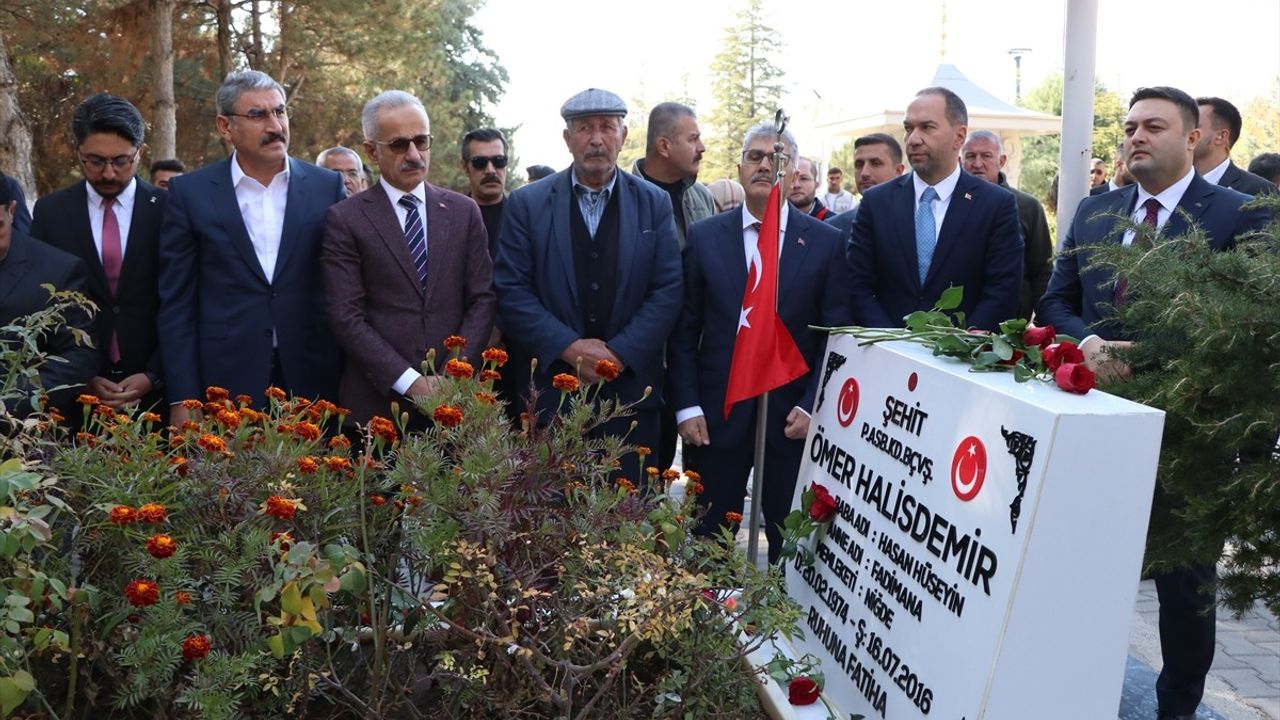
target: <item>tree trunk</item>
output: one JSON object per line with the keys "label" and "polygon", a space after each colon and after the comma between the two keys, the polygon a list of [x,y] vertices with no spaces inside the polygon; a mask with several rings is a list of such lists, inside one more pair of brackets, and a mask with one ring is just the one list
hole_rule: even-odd
{"label": "tree trunk", "polygon": [[232,0],[215,0],[216,12],[217,41],[219,61],[219,84],[231,72],[232,66],[231,54],[232,55],[231,43],[232,25],[231,20]]}
{"label": "tree trunk", "polygon": [[249,52],[250,60],[250,67],[255,70],[263,70],[264,60],[264,49],[259,0],[251,0],[250,7],[251,48]]}
{"label": "tree trunk", "polygon": [[151,54],[154,76],[153,82],[154,106],[152,143],[153,159],[158,160],[176,158],[176,106],[174,94],[173,16],[177,0],[151,0],[152,20],[152,43]]}
{"label": "tree trunk", "polygon": [[20,109],[17,94],[17,80],[8,61],[8,54],[3,32],[0,32],[0,169],[16,178],[29,203],[33,203],[37,197],[32,166],[32,136]]}

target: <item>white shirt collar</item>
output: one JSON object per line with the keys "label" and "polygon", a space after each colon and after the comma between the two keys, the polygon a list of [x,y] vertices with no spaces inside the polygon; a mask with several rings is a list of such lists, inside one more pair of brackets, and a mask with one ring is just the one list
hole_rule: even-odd
{"label": "white shirt collar", "polygon": [[1229,156],[1217,166],[1202,175],[1203,178],[1212,185],[1216,185],[1220,184],[1221,179],[1232,162]]}
{"label": "white shirt collar", "polygon": [[[619,173],[619,170],[616,166],[610,181],[602,190],[607,190],[609,195],[612,196],[616,185]],[[575,170],[571,165],[570,170],[571,187],[575,187],[580,186],[587,190],[591,189],[580,182]]]}
{"label": "white shirt collar", "polygon": [[1166,211],[1172,211],[1185,193],[1195,175],[1195,170],[1193,166],[1188,171],[1186,175],[1157,195],[1153,195],[1145,190],[1139,181],[1135,212],[1144,205],[1147,199],[1154,197]]}
{"label": "white shirt collar", "polygon": [[[785,237],[790,206],[790,202],[784,200],[782,204],[779,223],[781,236]],[[744,203],[742,206],[742,226],[744,231],[752,226],[757,222],[763,222],[763,220],[755,218]]]}
{"label": "white shirt collar", "polygon": [[[938,195],[938,200],[942,203],[946,203],[954,191],[958,182],[960,175],[960,166],[957,164],[952,173],[942,180],[933,186]],[[917,203],[925,188],[930,186],[916,173],[912,173],[915,194],[914,196]]]}
{"label": "white shirt collar", "polygon": [[397,206],[401,198],[406,195],[412,195],[418,199],[420,208],[425,208],[425,183],[421,182],[407,192],[399,189],[391,185],[384,177],[380,176],[379,181],[387,195],[393,207]]}
{"label": "white shirt collar", "polygon": [[[127,213],[131,213],[136,195],[137,180],[136,175],[130,182],[115,198],[116,204],[120,211]],[[105,198],[87,181],[85,181],[89,202],[96,208],[101,210]]]}
{"label": "white shirt collar", "polygon": [[[231,173],[232,187],[238,187],[240,183],[244,178],[248,177],[239,164],[237,153],[233,152],[230,163],[231,167]],[[276,179],[282,176],[286,184],[289,180],[290,170],[289,158],[286,156],[284,169],[273,177],[272,182]]]}

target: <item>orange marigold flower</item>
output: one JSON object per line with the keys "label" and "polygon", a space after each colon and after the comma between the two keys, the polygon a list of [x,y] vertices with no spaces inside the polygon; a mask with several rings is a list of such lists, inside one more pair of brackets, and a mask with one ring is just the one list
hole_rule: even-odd
{"label": "orange marigold flower", "polygon": [[155,604],[159,598],[159,587],[157,583],[148,579],[135,579],[126,585],[124,589],[124,595],[133,607],[145,607]]}
{"label": "orange marigold flower", "polygon": [[116,414],[113,408],[104,404],[100,404],[94,409],[94,413],[105,420],[114,420]]}
{"label": "orange marigold flower", "polygon": [[617,364],[606,358],[598,361],[595,366],[595,373],[606,381],[613,381],[620,375],[620,369]]}
{"label": "orange marigold flower", "polygon": [[191,604],[192,598],[190,594],[184,591],[179,591],[175,593],[175,603],[179,605],[186,605]]}
{"label": "orange marigold flower", "polygon": [[369,496],[370,502],[375,506],[382,506],[386,504],[386,498],[381,495],[373,494]]}
{"label": "orange marigold flower", "polygon": [[274,386],[269,386],[265,393],[267,397],[278,402],[283,402],[287,396],[284,390]]}
{"label": "orange marigold flower", "polygon": [[627,492],[631,493],[635,492],[636,488],[634,484],[628,478],[617,478],[616,484]]}
{"label": "orange marigold flower", "polygon": [[204,402],[194,399],[188,399],[181,402],[182,407],[190,411],[198,410],[202,410],[204,406]]}
{"label": "orange marigold flower", "polygon": [[198,444],[205,451],[211,453],[220,453],[226,451],[226,443],[220,437],[210,434],[205,434],[200,437]]}
{"label": "orange marigold flower", "polygon": [[348,470],[352,470],[352,463],[348,458],[336,455],[325,456],[323,460],[328,469],[335,472]]}
{"label": "orange marigold flower", "polygon": [[138,508],[138,518],[143,522],[151,524],[159,524],[165,522],[167,518],[167,513],[166,509],[162,504],[156,503],[147,503]]}
{"label": "orange marigold flower", "polygon": [[259,422],[266,417],[265,415],[249,407],[242,407],[239,411],[240,416],[243,421],[252,424]]}
{"label": "orange marigold flower", "polygon": [[725,520],[731,524],[740,524],[743,520],[743,514],[736,512],[730,511],[725,513]]}
{"label": "orange marigold flower", "polygon": [[247,394],[237,394],[235,397],[236,404],[242,407],[253,405],[253,398]]}
{"label": "orange marigold flower", "polygon": [[141,419],[145,422],[153,423],[157,423],[161,422],[161,416],[156,413],[152,412],[145,412],[141,415]]}
{"label": "orange marigold flower", "polygon": [[295,516],[297,508],[298,501],[282,497],[283,496],[273,495],[268,498],[265,504],[265,514],[275,517],[282,520],[291,520]]}
{"label": "orange marigold flower", "polygon": [[480,379],[482,382],[487,381],[496,381],[501,380],[502,376],[498,371],[487,369],[481,372]]}
{"label": "orange marigold flower", "polygon": [[293,539],[290,533],[286,531],[280,532],[271,532],[270,543],[274,545],[279,541],[279,547],[282,552],[288,551],[288,550]]}
{"label": "orange marigold flower", "polygon": [[198,423],[189,419],[182,424],[181,429],[184,432],[193,432],[197,431],[201,428]]}
{"label": "orange marigold flower", "polygon": [[651,448],[644,446],[638,446],[636,450],[637,454],[640,458],[644,458],[652,454]]}
{"label": "orange marigold flower", "polygon": [[64,422],[65,418],[61,412],[56,408],[50,408],[47,413],[50,420],[59,424]]}
{"label": "orange marigold flower", "polygon": [[432,416],[435,422],[441,426],[451,428],[460,425],[463,420],[463,413],[458,408],[445,404],[441,404],[435,408]]}
{"label": "orange marigold flower", "polygon": [[469,362],[457,359],[450,359],[446,364],[445,369],[445,373],[451,377],[462,379],[466,379],[471,378],[474,374],[474,368]]}
{"label": "orange marigold flower", "polygon": [[202,659],[208,656],[211,650],[211,642],[207,635],[201,634],[186,637],[182,644],[182,655],[184,660],[191,661]]}
{"label": "orange marigold flower", "polygon": [[580,383],[576,376],[566,373],[558,373],[553,378],[553,387],[567,393],[576,391],[579,387]]}
{"label": "orange marigold flower", "polygon": [[695,483],[700,481],[701,477],[699,473],[695,471],[691,470],[686,470],[685,474],[687,478],[691,483]]}
{"label": "orange marigold flower", "polygon": [[302,397],[295,397],[292,402],[295,408],[299,410],[304,409],[308,407],[312,404],[310,400],[306,398]]}
{"label": "orange marigold flower", "polygon": [[347,408],[346,408],[340,406],[335,409],[335,414],[341,417],[345,417],[350,415],[351,411]]}
{"label": "orange marigold flower", "polygon": [[307,412],[317,412],[321,414],[327,413],[332,414],[337,410],[337,406],[333,403],[324,399],[319,399],[313,403]]}
{"label": "orange marigold flower", "polygon": [[241,413],[224,409],[217,412],[216,417],[217,422],[229,429],[234,429],[238,428],[241,422]]}
{"label": "orange marigold flower", "polygon": [[696,495],[700,495],[703,493],[704,489],[703,485],[699,482],[692,482],[686,485],[686,490],[689,494]]}
{"label": "orange marigold flower", "polygon": [[210,386],[206,388],[206,397],[209,402],[217,403],[221,403],[228,400],[230,398],[230,394],[228,390],[224,388],[216,386]]}
{"label": "orange marigold flower", "polygon": [[96,405],[100,403],[100,399],[96,396],[91,394],[80,394],[77,398],[77,403],[88,406],[91,405]]}
{"label": "orange marigold flower", "polygon": [[670,482],[678,479],[681,473],[673,468],[669,468],[661,472],[663,480]]}
{"label": "orange marigold flower", "polygon": [[509,357],[508,353],[503,349],[494,347],[490,347],[483,351],[482,356],[483,360],[492,363],[498,367],[502,367],[508,361]]}
{"label": "orange marigold flower", "polygon": [[75,436],[77,443],[91,447],[96,446],[98,441],[96,436],[87,432],[77,432]]}
{"label": "orange marigold flower", "polygon": [[321,431],[319,427],[313,423],[304,421],[297,424],[294,428],[294,434],[306,440],[318,440],[321,435]]}
{"label": "orange marigold flower", "polygon": [[295,426],[294,424],[286,423],[279,423],[276,427],[277,433],[284,435],[288,435],[293,433]]}
{"label": "orange marigold flower", "polygon": [[375,416],[370,419],[368,426],[369,433],[376,438],[379,438],[388,443],[395,443],[398,437],[396,428],[392,421],[384,417],[379,416]]}
{"label": "orange marigold flower", "polygon": [[149,538],[146,545],[147,552],[154,558],[161,559],[169,558],[175,554],[177,547],[177,543],[171,536],[164,534],[157,534]]}
{"label": "orange marigold flower", "polygon": [[458,349],[463,349],[467,346],[467,341],[464,337],[456,335],[449,335],[443,342],[443,346],[447,349],[451,350]]}
{"label": "orange marigold flower", "polygon": [[350,439],[345,435],[337,435],[329,439],[328,446],[333,449],[347,449],[351,447]]}
{"label": "orange marigold flower", "polygon": [[138,520],[138,511],[132,507],[124,505],[117,505],[110,510],[109,515],[110,522],[120,525],[126,525],[134,523]]}
{"label": "orange marigold flower", "polygon": [[660,473],[657,467],[653,466],[650,466],[645,469],[646,473],[651,480],[656,479]]}
{"label": "orange marigold flower", "polygon": [[190,465],[188,459],[182,456],[177,456],[172,458],[168,461],[169,465],[173,468],[178,475],[184,477],[188,474]]}
{"label": "orange marigold flower", "polygon": [[497,400],[496,396],[491,393],[485,392],[476,392],[474,395],[477,401],[483,404],[495,404]]}
{"label": "orange marigold flower", "polygon": [[297,467],[299,471],[304,474],[312,474],[318,471],[319,467],[319,462],[315,457],[309,456],[304,456],[297,459]]}

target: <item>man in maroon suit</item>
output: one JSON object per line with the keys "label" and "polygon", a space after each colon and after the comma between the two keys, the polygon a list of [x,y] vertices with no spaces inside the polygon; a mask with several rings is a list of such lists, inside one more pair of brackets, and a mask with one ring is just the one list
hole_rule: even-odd
{"label": "man in maroon suit", "polygon": [[[430,160],[430,121],[420,100],[403,91],[387,91],[367,102],[362,117],[366,153],[378,164],[382,178],[376,185],[329,208],[321,259],[331,326],[348,359],[340,382],[339,403],[351,411],[350,420],[362,423],[374,415],[390,416],[392,400],[418,397],[428,392],[434,379],[418,372],[428,350],[435,349],[438,368],[450,357],[442,343],[450,334],[467,338],[465,356],[477,362],[493,327],[495,300],[486,231],[479,208],[469,197],[425,183]],[[417,417],[410,425],[423,425],[425,419]]]}

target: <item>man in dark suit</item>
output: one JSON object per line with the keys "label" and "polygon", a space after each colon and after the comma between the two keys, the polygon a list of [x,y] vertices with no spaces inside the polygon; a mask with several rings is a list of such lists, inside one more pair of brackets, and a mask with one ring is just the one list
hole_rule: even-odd
{"label": "man in dark suit", "polygon": [[0,172],[0,183],[5,186],[7,194],[15,203],[15,213],[12,227],[15,232],[24,235],[29,234],[32,218],[25,201],[25,197],[21,186],[15,178]]}
{"label": "man in dark suit", "polygon": [[[18,319],[46,309],[51,295],[42,285],[51,284],[56,290],[85,292],[86,275],[83,263],[76,257],[15,231],[14,226],[18,203],[7,184],[0,182],[0,328],[9,325]],[[38,350],[43,353],[60,358],[66,362],[46,361],[38,367],[39,388],[34,387],[25,377],[0,377],[0,392],[12,381],[13,385],[5,392],[6,410],[19,418],[37,407],[39,394],[64,385],[74,386],[49,395],[52,405],[66,407],[82,385],[93,376],[97,362],[97,353],[92,347],[77,342],[73,329],[89,334],[89,319],[86,313],[74,311],[66,315],[66,324],[41,339]],[[17,339],[0,333],[0,344],[16,343]]]}
{"label": "man in dark suit", "polygon": [[435,349],[438,370],[452,355],[442,344],[446,337],[457,334],[467,340],[464,356],[478,363],[493,326],[495,300],[485,227],[477,204],[460,194],[425,183],[430,161],[430,121],[419,99],[403,91],[387,91],[367,102],[363,114],[366,153],[380,166],[379,184],[329,208],[321,259],[332,329],[347,356],[337,399],[351,411],[350,420],[364,424],[374,415],[392,417],[391,401],[399,396],[411,399],[426,394],[435,377],[425,377],[418,371],[429,349]]}
{"label": "man in dark suit", "polygon": [[[763,218],[774,177],[770,161],[776,134],[771,123],[762,123],[748,131],[738,169],[747,203],[742,207],[691,225],[684,254],[685,274],[684,308],[669,344],[670,390],[684,444],[684,467],[701,473],[704,490],[698,501],[705,511],[698,532],[709,535],[728,525],[725,512],[743,512],[744,488],[754,459],[757,400],[735,403],[727,419],[722,412],[748,275],[747,247],[756,248],[759,220]],[[810,326],[840,326],[850,322],[847,286],[849,274],[840,233],[784,202],[780,222],[782,237],[778,276],[778,312],[809,366],[811,372],[771,392],[768,409],[762,508],[769,545],[769,562],[778,562],[782,543],[780,525],[789,512],[815,395],[826,335],[810,330]],[[785,198],[797,173],[793,164],[783,178],[781,193]],[[790,158],[798,157],[795,139],[786,131],[783,136]]]}
{"label": "man in dark suit", "polygon": [[219,134],[235,148],[232,157],[173,179],[160,241],[160,336],[167,395],[174,425],[188,419],[180,400],[203,397],[206,386],[220,386],[231,392],[261,398],[270,384],[306,398],[336,397],[340,353],[329,327],[320,280],[319,257],[325,211],[346,196],[340,175],[288,156],[289,129],[283,88],[263,72],[246,71],[229,74],[218,91],[216,126]]}
{"label": "man in dark suit", "polygon": [[958,168],[958,155],[966,137],[968,117],[964,101],[947,88],[931,87],[920,91],[908,108],[904,119],[906,151],[914,173],[868,190],[859,208],[849,249],[854,323],[869,327],[902,327],[904,317],[912,312],[931,309],[948,286],[963,286],[963,299],[958,310],[964,313],[967,326],[996,331],[1000,322],[1017,316],[1023,273],[1023,248],[1015,198],[1008,190],[974,177]]}
{"label": "man in dark suit", "polygon": [[[1250,197],[1209,183],[1196,173],[1191,160],[1199,135],[1196,103],[1186,93],[1171,87],[1140,88],[1132,97],[1124,127],[1126,164],[1137,182],[1120,190],[1082,201],[1068,230],[1047,291],[1036,309],[1039,322],[1052,325],[1060,332],[1080,338],[1087,365],[1105,379],[1129,377],[1130,368],[1110,355],[1112,349],[1129,345],[1130,332],[1116,324],[1112,315],[1116,284],[1108,269],[1089,268],[1091,247],[1106,243],[1132,243],[1133,231],[1120,232],[1117,215],[1156,227],[1162,236],[1182,235],[1190,228],[1184,213],[1207,233],[1214,249],[1229,249],[1241,234],[1261,227],[1266,220],[1264,213],[1239,210]],[[1161,718],[1191,720],[1202,697],[1205,677],[1211,666],[1215,644],[1215,597],[1204,588],[1216,578],[1216,565],[1205,562],[1154,575],[1160,603],[1160,634],[1164,664],[1156,685]]]}
{"label": "man in dark suit", "polygon": [[148,410],[162,404],[160,359],[157,334],[159,235],[165,204],[165,193],[136,177],[135,173],[141,161],[145,126],[140,112],[128,101],[102,92],[87,99],[73,111],[72,130],[85,179],[40,199],[36,204],[31,235],[81,259],[88,270],[88,295],[100,309],[93,321],[93,335],[99,358],[94,376],[86,389],[112,408],[136,402]]}
{"label": "man in dark suit", "polygon": [[1100,195],[1130,185],[1134,182],[1133,178],[1129,173],[1125,164],[1123,150],[1123,141],[1116,148],[1112,177],[1105,183],[1092,187],[1088,195]]}
{"label": "man in dark suit", "polygon": [[[854,139],[854,161],[855,179],[860,199],[870,188],[900,176],[904,169],[902,148],[896,139],[886,133],[874,133]],[[824,220],[841,231],[843,240],[846,245],[850,241],[859,205],[855,203],[851,209]]]}
{"label": "man in dark suit", "polygon": [[[550,386],[554,374],[576,371],[587,382],[597,381],[596,363],[607,358],[623,370],[619,377],[605,386],[601,396],[636,404],[634,417],[621,417],[599,429],[600,434],[626,435],[629,443],[656,448],[663,388],[663,347],[680,311],[682,283],[678,242],[669,195],[650,183],[619,170],[616,159],[626,136],[626,104],[612,92],[590,88],[567,101],[560,110],[567,124],[563,137],[574,159],[570,168],[517,190],[508,198],[495,271],[500,324],[505,330],[520,388],[529,386],[529,359],[539,360],[533,383],[542,392],[539,412],[554,413],[560,394]],[[623,468],[636,467],[624,459]],[[627,434],[633,419],[637,428]]]}
{"label": "man in dark suit", "polygon": [[1266,179],[1238,167],[1230,159],[1230,150],[1239,139],[1243,123],[1240,113],[1234,105],[1225,99],[1214,97],[1201,97],[1196,99],[1198,106],[1198,125],[1201,135],[1194,152],[1194,168],[1207,182],[1232,189],[1252,196],[1277,193],[1277,187]]}
{"label": "man in dark suit", "polygon": [[1017,317],[1030,320],[1036,302],[1043,294],[1049,280],[1053,250],[1046,214],[1040,202],[1033,196],[1009,186],[1003,168],[1007,160],[999,136],[986,129],[969,133],[961,152],[962,169],[974,176],[995,184],[1013,193],[1017,203],[1020,231],[1024,244],[1024,269]]}

